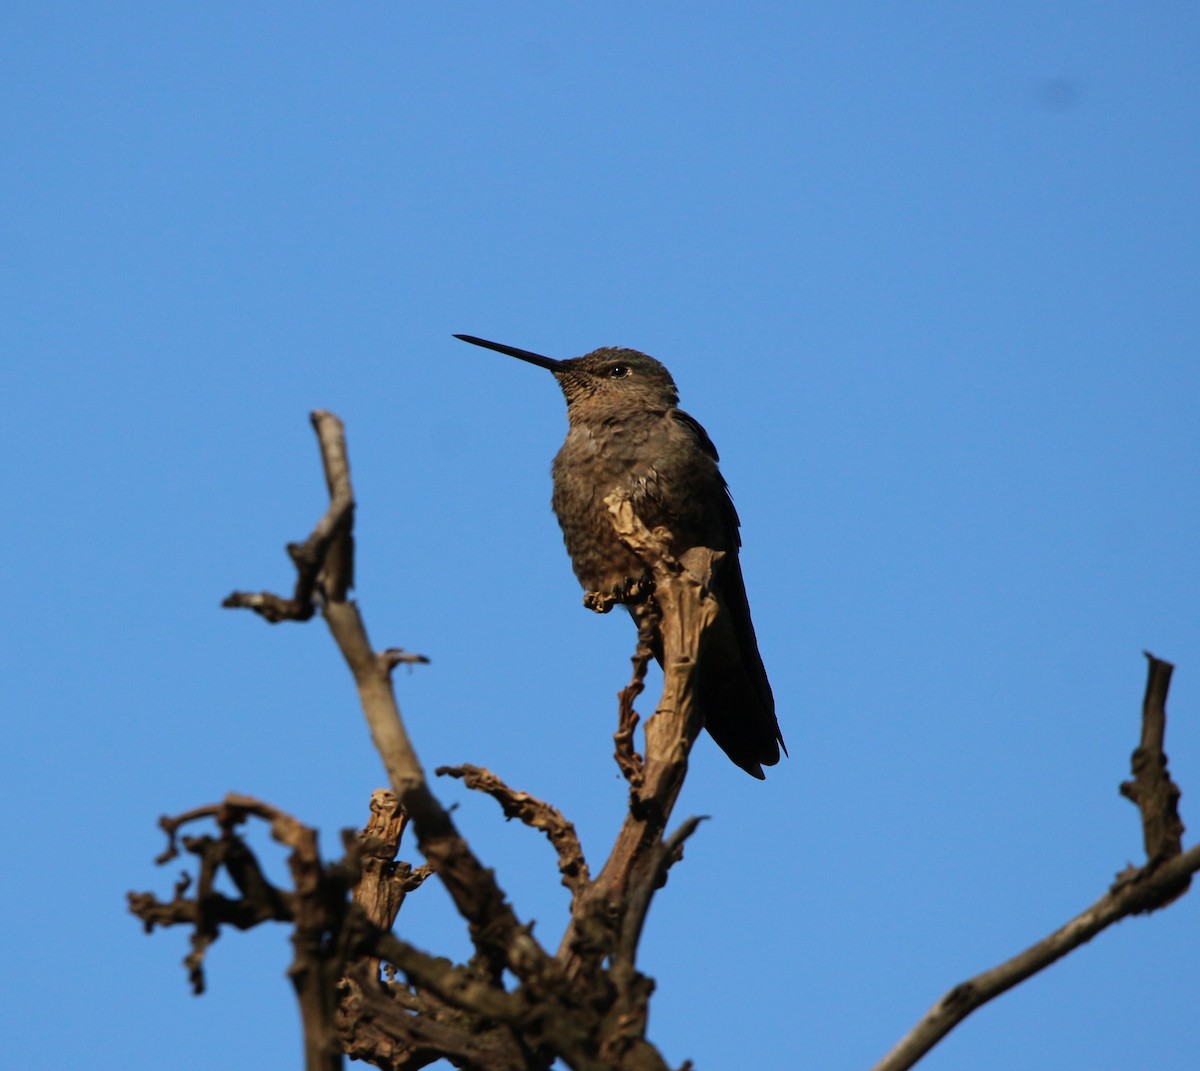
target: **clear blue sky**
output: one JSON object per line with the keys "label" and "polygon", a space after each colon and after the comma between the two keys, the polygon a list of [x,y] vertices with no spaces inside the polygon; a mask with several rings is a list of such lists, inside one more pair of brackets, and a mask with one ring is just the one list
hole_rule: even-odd
{"label": "clear blue sky", "polygon": [[[566,423],[549,375],[450,338],[463,331],[564,357],[619,343],[661,358],[717,444],[744,523],[744,570],[791,757],[759,785],[701,741],[679,814],[709,814],[650,916],[643,966],[659,980],[650,1033],[670,1059],[708,1069],[866,1069],[951,985],[1017,951],[1089,904],[1142,845],[1135,810],[1116,794],[1137,736],[1146,647],[1177,664],[1168,745],[1187,820],[1200,829],[1200,508],[1200,15],[1193,4],[172,4],[9,4],[0,15],[0,319],[6,551],[3,937],[5,1058],[15,1068],[134,1069],[300,1066],[284,930],[223,938],[210,954],[210,994],[196,1001],[185,987],[182,931],[144,938],[122,903],[126,889],[168,890],[179,868],[155,869],[157,816],[245,790],[320,826],[330,852],[382,779],[343,667],[321,625],[271,627],[217,607],[230,589],[288,586],[284,542],[307,534],[325,494],[306,412],[326,406],[347,420],[358,495],[359,594],[376,643],[424,651],[433,664],[397,678],[401,703],[426,765],[474,761],[562,807],[601,862],[624,803],[609,744],[633,638],[628,620],[585,613],[549,507],[549,465]],[[1200,1044],[1200,894],[1158,916],[1129,921],[969,1021],[923,1065],[935,1069],[1193,1067]],[[547,845],[453,783],[439,789],[536,932],[556,944],[566,904]],[[431,887],[406,906],[401,932],[437,953],[467,948],[441,891]]]}

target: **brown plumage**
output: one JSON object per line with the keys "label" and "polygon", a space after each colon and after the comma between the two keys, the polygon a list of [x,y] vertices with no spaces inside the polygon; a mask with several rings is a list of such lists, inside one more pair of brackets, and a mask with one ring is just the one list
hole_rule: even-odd
{"label": "brown plumage", "polygon": [[679,408],[676,384],[663,364],[635,350],[605,347],[575,359],[557,360],[471,336],[457,335],[462,340],[499,351],[552,371],[567,400],[569,427],[565,442],[553,462],[553,504],[576,575],[586,591],[609,593],[647,575],[646,566],[617,538],[604,498],[618,488],[629,494],[635,512],[649,528],[663,526],[673,534],[675,556],[697,545],[725,552],[714,583],[719,602],[730,623],[735,646],[713,645],[700,668],[699,694],[706,729],[736,765],[762,779],[762,766],[778,763],[783,742],[776,717],[773,695],[758,649],[739,563],[739,519],[718,466],[718,453],[700,424]]}

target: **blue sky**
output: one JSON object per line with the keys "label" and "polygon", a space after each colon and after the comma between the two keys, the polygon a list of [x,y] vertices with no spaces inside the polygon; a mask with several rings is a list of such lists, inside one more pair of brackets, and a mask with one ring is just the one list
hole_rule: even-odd
{"label": "blue sky", "polygon": [[[1142,848],[1135,810],[1116,795],[1137,737],[1146,648],[1177,663],[1167,744],[1188,821],[1200,824],[1200,648],[1197,480],[1200,451],[1200,15],[1185,3],[1085,4],[35,4],[12,0],[0,15],[0,309],[7,525],[3,881],[6,1048],[12,1066],[55,1069],[83,1050],[92,1069],[297,1066],[301,1055],[282,929],[226,938],[210,952],[208,995],[188,995],[180,931],[144,938],[123,909],[126,889],[169,890],[177,869],[156,870],[156,818],[238,790],[256,794],[319,826],[330,852],[382,779],[346,674],[320,624],[270,627],[217,605],[230,589],[288,586],[284,541],[304,537],[322,507],[323,486],[307,411],[331,407],[347,421],[358,505],[359,596],[376,644],[424,651],[433,664],[397,677],[399,699],[426,765],[472,761],[559,805],[577,824],[593,866],[603,859],[624,803],[609,744],[633,638],[629,622],[585,613],[549,507],[548,467],[566,425],[559,391],[543,372],[451,339],[463,331],[562,357],[627,344],[664,360],[717,445],[744,524],[743,566],[791,757],[757,784],[701,741],[679,812],[709,814],[649,918],[642,966],[658,980],[650,1033],[670,1060],[710,1068],[868,1068],[946,988],[1014,953],[1087,906]],[[921,1066],[936,1069],[1191,1067],[1200,1037],[1196,894],[1155,917],[1128,921],[967,1022]],[[548,846],[451,782],[438,788],[537,934],[556,944],[566,908]],[[405,907],[400,932],[433,951],[458,955],[468,947],[442,892],[430,886]]]}

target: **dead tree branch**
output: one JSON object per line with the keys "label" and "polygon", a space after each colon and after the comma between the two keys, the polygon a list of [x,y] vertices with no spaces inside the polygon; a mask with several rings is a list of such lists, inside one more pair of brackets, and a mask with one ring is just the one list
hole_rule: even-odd
{"label": "dead tree branch", "polygon": [[[382,929],[381,923],[393,915],[404,895],[420,884],[427,870],[402,863],[380,866],[395,851],[404,822],[389,791],[373,794],[371,819],[362,833],[346,835],[347,854],[341,862],[321,863],[315,832],[267,803],[239,795],[161,822],[170,842],[159,863],[177,858],[180,829],[205,818],[217,822],[221,836],[183,836],[184,848],[199,857],[200,880],[178,882],[173,899],[163,904],[150,893],[129,894],[130,907],[148,929],[180,924],[193,928],[192,951],[185,961],[197,992],[202,986],[203,955],[224,924],[245,928],[270,920],[293,922],[294,957],[289,972],[301,1007],[307,1071],[328,1071],[341,1066],[343,1052],[388,1068],[413,1070],[446,1056],[463,1068],[485,1071],[548,1071],[549,1062],[532,1055],[519,1043],[514,1027],[528,1017],[527,1002],[496,987],[482,964],[461,966],[430,956]],[[257,860],[236,829],[250,817],[270,822],[273,839],[292,849],[289,860],[295,891],[278,890],[265,880]],[[211,890],[222,869],[232,879],[241,896],[234,900]],[[408,980],[382,982],[377,971],[383,960]],[[392,1025],[381,1034],[383,1021]]]}
{"label": "dead tree branch", "polygon": [[314,598],[319,594],[335,599],[344,599],[353,582],[353,516],[355,505],[351,484],[342,423],[333,413],[317,410],[310,415],[321,445],[323,463],[330,496],[330,505],[304,543],[288,543],[287,551],[296,568],[297,576],[292,597],[288,599],[269,592],[254,593],[234,592],[223,601],[226,608],[250,608],[272,623],[287,620],[306,621],[315,613]]}
{"label": "dead tree branch", "polygon": [[[148,893],[129,895],[131,911],[142,919],[147,933],[157,926],[183,923],[193,927],[192,951],[185,960],[196,993],[203,990],[203,960],[208,947],[217,938],[222,922],[244,928],[269,920],[293,921],[293,961],[288,970],[300,1007],[304,1035],[307,1071],[335,1071],[342,1067],[342,1047],[335,1024],[337,984],[345,969],[348,952],[344,942],[327,940],[342,933],[350,875],[342,868],[325,868],[319,857],[316,832],[280,810],[251,797],[231,794],[221,803],[202,807],[160,822],[169,839],[168,849],[158,860],[163,864],[177,856],[177,840],[181,827],[211,817],[221,830],[221,837],[186,837],[183,846],[200,859],[200,875],[193,900],[185,898],[190,882],[177,884],[174,900],[164,904]],[[252,816],[269,822],[273,839],[291,850],[288,863],[295,889],[291,893],[276,889],[266,879],[254,855],[235,830]],[[231,877],[241,896],[234,901],[214,891],[213,885],[222,869]]]}
{"label": "dead tree branch", "polygon": [[572,978],[593,971],[600,961],[618,949],[624,909],[628,903],[650,895],[660,877],[658,866],[662,837],[687,772],[688,755],[702,725],[695,692],[698,663],[704,638],[718,618],[718,606],[709,586],[722,554],[706,548],[693,548],[679,560],[671,552],[671,535],[664,530],[649,531],[636,515],[627,496],[613,494],[606,501],[619,536],[652,570],[657,623],[662,638],[664,689],[657,709],[646,725],[646,756],[641,765],[631,760],[632,700],[640,690],[648,653],[648,637],[640,634],[633,682],[621,695],[621,725],[617,735],[618,762],[630,781],[629,811],[604,868],[584,893],[557,953]]}
{"label": "dead tree branch", "polygon": [[[371,814],[367,826],[356,834],[344,830],[343,841],[348,855],[358,859],[358,880],[351,891],[354,902],[361,907],[367,919],[383,932],[391,929],[408,894],[418,888],[433,871],[427,864],[416,867],[397,859],[401,839],[408,820],[394,793],[379,788],[372,795],[370,803]],[[379,958],[373,958],[370,965],[370,976],[378,981],[380,964]]]}
{"label": "dead tree branch", "polygon": [[1166,721],[1165,703],[1173,668],[1173,664],[1157,659],[1147,651],[1148,675],[1143,707],[1142,732],[1139,747],[1133,752],[1131,763],[1134,780],[1121,783],[1120,792],[1138,807],[1142,818],[1144,846],[1148,862],[1152,863],[1178,855],[1182,849],[1183,824],[1177,812],[1181,791],[1173,782],[1167,770],[1167,757],[1163,750]]}
{"label": "dead tree branch", "polygon": [[436,768],[435,774],[462,779],[468,788],[483,792],[497,800],[507,819],[517,818],[529,827],[542,831],[556,851],[562,883],[572,894],[572,906],[589,881],[589,872],[574,825],[566,819],[557,808],[527,793],[514,790],[489,770],[468,764],[444,766]]}
{"label": "dead tree branch", "polygon": [[[426,660],[395,647],[376,653],[350,591],[353,582],[355,502],[342,423],[332,413],[315,412],[312,417],[321,451],[330,504],[306,540],[287,546],[297,574],[292,595],[235,592],[224,605],[251,609],[269,621],[308,620],[320,611],[353,676],[361,705],[392,787],[374,793],[367,829],[343,837],[344,859],[322,863],[315,831],[266,803],[236,795],[161,822],[169,840],[160,864],[177,858],[181,848],[197,858],[196,878],[183,877],[166,903],[148,893],[130,894],[130,907],[147,928],[184,924],[192,930],[187,966],[195,991],[203,989],[205,955],[224,925],[243,929],[272,920],[292,922],[294,955],[289,973],[301,1007],[308,1071],[336,1071],[345,1053],[391,1071],[415,1071],[443,1058],[462,1071],[548,1071],[559,1062],[577,1071],[669,1071],[646,1036],[652,980],[637,972],[637,951],[653,897],[702,819],[693,816],[666,835],[702,722],[696,692],[699,666],[716,629],[729,627],[710,587],[723,555],[701,547],[673,557],[671,532],[646,529],[625,495],[606,499],[618,536],[648,566],[650,584],[590,598],[594,609],[637,598],[639,629],[631,682],[621,691],[615,757],[628,785],[628,811],[604,867],[592,878],[575,828],[553,805],[509,786],[482,767],[463,764],[438,769],[497,799],[506,815],[544,833],[554,847],[563,884],[571,891],[571,916],[555,956],[538,944],[433,793],[399,711],[390,677],[396,665]],[[898,1071],[912,1066],[971,1011],[1049,965],[1124,916],[1158,910],[1183,893],[1200,865],[1200,847],[1183,852],[1178,789],[1170,779],[1163,747],[1170,665],[1151,656],[1140,743],[1132,758],[1133,778],[1120,788],[1140,809],[1147,862],[1125,870],[1098,902],[1028,950],[952,989],[874,1069]],[[468,930],[475,952],[465,965],[432,955],[390,932],[406,896],[432,873],[444,884]],[[290,850],[291,890],[272,886],[238,829],[251,818],[268,822],[275,840]],[[664,688],[657,710],[646,723],[644,757],[635,750],[636,709],[652,650],[661,654]],[[396,859],[400,840],[409,821],[427,863],[416,868]],[[216,822],[217,835],[183,833],[202,819]],[[223,895],[215,885],[222,874],[231,879],[238,896]]]}
{"label": "dead tree branch", "polygon": [[252,608],[271,621],[280,620],[280,609],[295,607],[297,621],[311,617],[313,600],[319,598],[325,621],[353,675],[373,741],[388,774],[393,792],[412,821],[421,851],[450,894],[459,912],[469,922],[472,939],[497,976],[507,967],[520,977],[544,968],[549,959],[516,918],[489,870],[482,866],[444,808],[429,789],[424,771],[402,720],[389,677],[398,660],[393,650],[377,653],[371,645],[357,604],[347,597],[353,581],[353,518],[355,505],[343,424],[333,413],[318,410],[311,415],[320,446],[331,503],[307,541],[288,548],[298,573],[296,592],[291,601],[266,593],[250,596],[236,592],[225,600],[224,606]]}
{"label": "dead tree branch", "polygon": [[[632,812],[604,874],[592,881],[573,826],[551,805],[509,788],[484,769],[464,765],[445,769],[495,797],[509,815],[545,832],[557,852],[563,880],[572,893],[573,919],[586,919],[591,936],[566,942],[560,958],[548,955],[516,917],[490,871],[482,865],[433,794],[404,724],[391,685],[390,672],[399,662],[421,660],[393,648],[376,654],[357,606],[347,595],[352,582],[354,498],[342,424],[332,413],[313,413],[330,496],[330,506],[306,541],[288,548],[299,576],[291,599],[267,593],[230,595],[225,606],[251,608],[270,621],[308,619],[319,609],[353,675],[373,739],[391,782],[393,797],[374,800],[373,833],[356,847],[354,872],[362,877],[345,928],[368,961],[345,965],[338,1025],[347,1052],[392,1068],[423,1066],[440,1053],[464,1068],[546,1068],[557,1056],[573,1068],[666,1071],[666,1064],[644,1037],[651,983],[632,968],[635,948],[650,900],[695,821],[664,843],[661,837],[685,773],[688,751],[699,730],[693,682],[702,635],[717,613],[707,585],[718,554],[700,550],[684,565],[665,553],[670,536],[644,529],[625,501],[611,503],[619,533],[655,561],[667,681],[663,701],[648,725],[645,764],[632,751],[633,705],[649,655],[648,636],[642,636],[623,710]],[[465,967],[437,959],[387,933],[410,877],[390,869],[389,843],[402,827],[401,811],[410,820],[428,867],[443,882],[469,929],[477,954]],[[406,980],[384,983],[377,978],[381,961]],[[503,984],[506,971],[519,981],[513,992]]]}
{"label": "dead tree branch", "polygon": [[1149,666],[1140,745],[1131,758],[1136,781],[1121,784],[1121,793],[1136,801],[1142,815],[1147,861],[1142,867],[1128,867],[1098,901],[1057,930],[1013,958],[952,988],[876,1066],[872,1071],[906,1071],[972,1012],[1060,959],[1108,927],[1130,915],[1147,913],[1167,905],[1188,889],[1192,874],[1200,869],[1200,845],[1181,854],[1182,825],[1176,812],[1180,792],[1167,775],[1162,745],[1165,732],[1165,704],[1172,666],[1148,654]]}
{"label": "dead tree branch", "polygon": [[630,682],[619,694],[619,710],[618,729],[614,736],[614,757],[623,775],[633,789],[640,789],[644,776],[644,765],[642,756],[635,751],[634,734],[640,718],[633,705],[645,686],[645,677],[653,652],[653,639],[658,620],[658,613],[648,612],[637,616],[638,632],[638,642],[632,659],[633,675]]}

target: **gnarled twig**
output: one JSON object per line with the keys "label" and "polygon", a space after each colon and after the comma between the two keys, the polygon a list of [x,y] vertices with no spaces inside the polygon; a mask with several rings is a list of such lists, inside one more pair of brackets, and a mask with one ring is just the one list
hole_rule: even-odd
{"label": "gnarled twig", "polygon": [[1166,718],[1165,703],[1174,666],[1145,652],[1148,663],[1147,685],[1144,698],[1141,741],[1130,759],[1134,779],[1121,783],[1120,792],[1137,805],[1141,814],[1145,852],[1149,862],[1163,861],[1179,854],[1182,849],[1183,824],[1178,813],[1178,804],[1181,793],[1170,777],[1167,767],[1167,757],[1163,749]]}
{"label": "gnarled twig", "polygon": [[572,894],[572,903],[589,881],[588,867],[574,826],[552,805],[525,792],[514,790],[489,770],[469,764],[438,767],[434,772],[439,776],[449,776],[462,779],[468,788],[486,793],[499,802],[506,818],[515,818],[527,825],[544,833],[557,854],[562,883]]}

